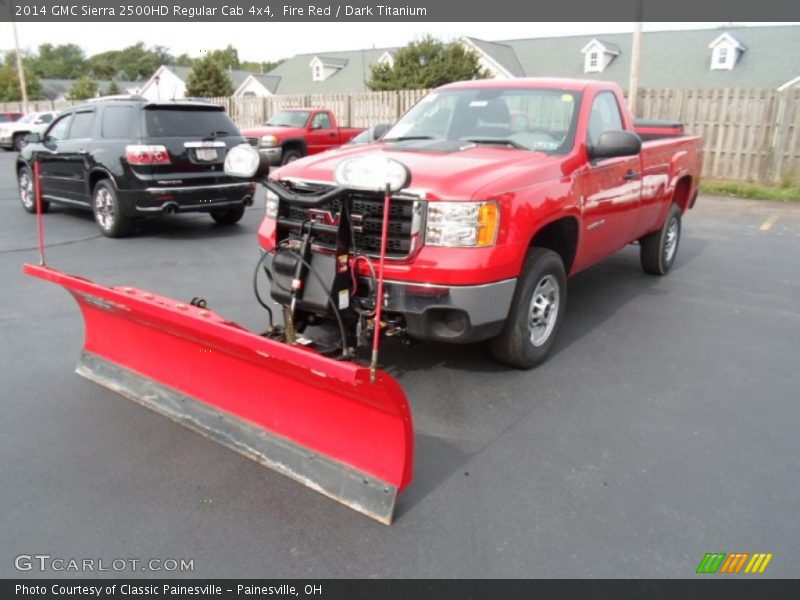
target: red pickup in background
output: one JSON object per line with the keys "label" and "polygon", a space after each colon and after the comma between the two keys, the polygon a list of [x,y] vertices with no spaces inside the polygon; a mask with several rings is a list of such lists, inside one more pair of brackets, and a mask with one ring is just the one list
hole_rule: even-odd
{"label": "red pickup in background", "polygon": [[281,110],[270,118],[263,126],[242,130],[242,134],[246,140],[268,158],[271,165],[283,165],[308,155],[313,155],[343,145],[363,131],[363,128],[347,128],[339,127],[333,111],[329,109],[296,108]]}

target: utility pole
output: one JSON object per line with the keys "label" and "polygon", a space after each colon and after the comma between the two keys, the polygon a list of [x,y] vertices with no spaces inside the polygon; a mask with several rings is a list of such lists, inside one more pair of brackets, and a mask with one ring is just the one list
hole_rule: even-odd
{"label": "utility pole", "polygon": [[634,25],[630,71],[630,76],[628,94],[628,104],[629,110],[634,117],[636,116],[638,95],[640,64],[642,29],[643,8],[644,0],[639,0],[637,4],[637,19]]}
{"label": "utility pole", "polygon": [[22,98],[23,113],[28,113],[28,103],[26,82],[25,77],[22,59],[19,47],[17,29],[15,20],[12,21],[16,58],[17,68]]}

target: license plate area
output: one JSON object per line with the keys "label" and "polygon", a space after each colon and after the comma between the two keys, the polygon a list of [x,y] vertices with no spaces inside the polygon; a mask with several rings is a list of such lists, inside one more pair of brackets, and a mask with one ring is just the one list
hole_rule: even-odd
{"label": "license plate area", "polygon": [[206,162],[210,162],[218,160],[218,153],[216,148],[196,148],[196,157],[198,161]]}

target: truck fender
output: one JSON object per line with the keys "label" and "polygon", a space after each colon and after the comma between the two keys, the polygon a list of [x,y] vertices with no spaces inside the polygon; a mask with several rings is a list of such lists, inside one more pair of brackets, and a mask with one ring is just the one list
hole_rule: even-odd
{"label": "truck fender", "polygon": [[302,138],[289,138],[282,141],[281,144],[281,148],[285,150],[288,147],[296,147],[300,148],[304,156],[308,155],[308,150],[306,141]]}

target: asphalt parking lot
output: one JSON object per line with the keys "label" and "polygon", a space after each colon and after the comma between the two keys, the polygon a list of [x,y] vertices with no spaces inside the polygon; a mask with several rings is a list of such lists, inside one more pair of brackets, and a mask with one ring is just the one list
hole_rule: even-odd
{"label": "asphalt parking lot", "polygon": [[[571,280],[566,319],[553,357],[539,369],[523,373],[496,364],[483,346],[452,347],[438,344],[389,347],[382,360],[404,387],[412,405],[416,431],[415,481],[400,501],[395,525],[382,526],[72,373],[82,342],[82,322],[74,301],[61,288],[21,275],[21,263],[37,261],[34,218],[20,208],[13,173],[13,153],[0,154],[0,234],[2,409],[0,427],[0,577],[43,576],[14,570],[15,555],[41,553],[64,558],[181,558],[194,560],[194,572],[169,574],[212,577],[691,577],[706,552],[773,552],[766,576],[797,577],[800,548],[800,402],[800,205],[701,197],[686,218],[676,266],[667,278],[647,277],[639,267],[638,248],[631,247]],[[137,236],[115,241],[101,237],[89,214],[56,207],[45,217],[49,265],[109,284],[127,284],[177,298],[205,297],[216,312],[255,329],[265,323],[251,290],[252,269],[257,256],[255,232],[263,211],[262,199],[237,227],[217,227],[207,215],[180,216],[145,224]],[[122,575],[164,576],[164,572],[126,573]]]}

